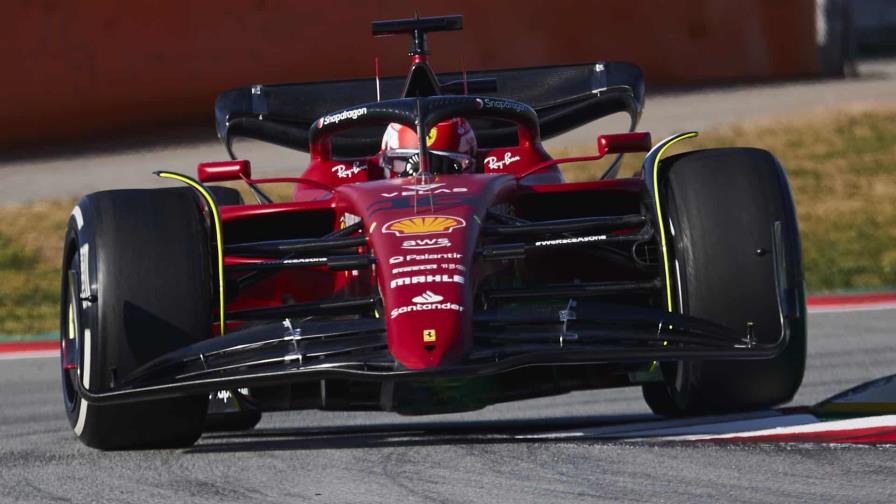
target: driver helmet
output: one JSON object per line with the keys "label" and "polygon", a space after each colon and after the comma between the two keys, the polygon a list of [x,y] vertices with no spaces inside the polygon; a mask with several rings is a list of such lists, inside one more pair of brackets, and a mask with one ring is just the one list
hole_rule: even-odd
{"label": "driver helmet", "polygon": [[[429,131],[426,139],[429,156],[428,168],[431,174],[455,174],[474,170],[477,145],[475,135],[469,123],[461,118],[454,118],[439,123]],[[387,128],[382,141],[382,166],[394,177],[412,176],[419,173],[419,145],[416,131],[406,126],[391,122]]]}

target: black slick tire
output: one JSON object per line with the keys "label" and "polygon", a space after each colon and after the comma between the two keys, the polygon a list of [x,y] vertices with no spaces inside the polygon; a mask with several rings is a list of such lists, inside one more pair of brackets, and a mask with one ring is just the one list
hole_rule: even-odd
{"label": "black slick tire", "polygon": [[[191,189],[173,189],[105,191],[84,196],[74,210],[66,233],[63,264],[61,335],[64,350],[67,346],[76,354],[62,370],[63,398],[69,421],[77,437],[86,445],[101,449],[161,448],[190,446],[201,436],[207,408],[207,395],[103,405],[87,403],[81,396],[77,382],[93,394],[108,391],[141,365],[163,354],[209,337],[211,328],[212,281],[210,275],[209,240],[199,200]],[[70,290],[69,278],[75,283]]]}
{"label": "black slick tire", "polygon": [[216,205],[220,207],[229,206],[244,205],[245,203],[239,191],[233,188],[224,186],[207,186],[208,189],[215,201]]}
{"label": "black slick tire", "polygon": [[790,191],[783,169],[771,154],[760,149],[728,148],[696,151],[669,157],[660,163],[660,197],[667,220],[666,239],[670,254],[670,273],[674,306],[681,312],[725,325],[746,335],[747,324],[752,324],[754,337],[761,343],[775,343],[783,332],[778,304],[773,248],[775,222],[781,231],[780,250],[788,264],[790,284],[797,286],[794,296],[800,316],[783,322],[789,325],[790,340],[782,353],[771,359],[661,363],[665,382],[643,385],[644,398],[655,413],[666,416],[718,413],[768,408],[791,400],[803,379],[806,354],[805,303],[797,221]]}

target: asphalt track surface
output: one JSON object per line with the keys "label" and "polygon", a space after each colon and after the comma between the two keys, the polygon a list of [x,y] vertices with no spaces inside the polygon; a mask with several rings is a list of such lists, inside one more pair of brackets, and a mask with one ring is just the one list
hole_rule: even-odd
{"label": "asphalt track surface", "polygon": [[[59,389],[58,362],[54,357],[0,361],[0,502],[631,502],[682,502],[705,501],[752,502],[895,502],[896,446],[868,446],[680,443],[514,438],[513,434],[536,434],[653,419],[636,388],[586,392],[494,406],[476,412],[444,416],[403,417],[387,413],[296,412],[267,414],[257,429],[248,433],[205,435],[192,449],[131,452],[101,452],[86,448],[75,439],[64,417]],[[805,382],[791,405],[809,405],[859,383],[896,372],[896,309],[810,314],[809,325],[810,348]]]}

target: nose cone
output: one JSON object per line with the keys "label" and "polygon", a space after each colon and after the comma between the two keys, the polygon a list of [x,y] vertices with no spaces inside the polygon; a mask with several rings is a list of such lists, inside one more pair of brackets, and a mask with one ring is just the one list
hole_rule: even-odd
{"label": "nose cone", "polygon": [[421,215],[396,219],[384,224],[377,239],[378,274],[384,304],[389,346],[395,358],[411,370],[459,362],[470,348],[469,278],[472,248],[478,230],[469,224],[471,217],[469,209],[461,207],[452,212],[435,215]]}
{"label": "nose cone", "polygon": [[410,178],[341,186],[337,191],[362,217],[367,228],[367,237],[376,257],[376,277],[383,301],[389,350],[402,365],[410,369],[430,368],[461,363],[472,347],[472,263],[482,221],[490,205],[507,201],[517,186],[514,177],[506,175],[465,175],[439,176],[422,185]]}
{"label": "nose cone", "polygon": [[444,364],[458,363],[469,348],[464,337],[469,331],[466,325],[466,309],[463,303],[456,301],[463,296],[462,288],[438,289],[443,295],[427,288],[412,291],[421,293],[411,298],[410,302],[398,302],[402,305],[387,312],[390,347],[395,358],[405,366],[411,369],[437,367]]}

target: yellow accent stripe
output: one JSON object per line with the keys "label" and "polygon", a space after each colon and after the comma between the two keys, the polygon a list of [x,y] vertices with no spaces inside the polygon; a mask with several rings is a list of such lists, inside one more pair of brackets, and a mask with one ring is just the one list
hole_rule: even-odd
{"label": "yellow accent stripe", "polygon": [[68,323],[68,330],[67,339],[75,339],[75,330],[74,307],[74,302],[70,300],[69,304]]}
{"label": "yellow accent stripe", "polygon": [[657,214],[657,220],[660,228],[661,246],[663,261],[667,301],[667,311],[673,312],[673,307],[671,291],[670,271],[665,234],[664,223],[661,210],[659,195],[660,192],[658,184],[658,165],[665,151],[672,145],[681,140],[695,137],[699,134],[696,131],[683,135],[670,141],[661,148],[654,161],[653,174],[653,184],[655,195],[655,206]]}
{"label": "yellow accent stripe", "polygon": [[224,268],[223,249],[222,228],[218,209],[210,193],[198,182],[188,177],[176,173],[159,171],[155,174],[160,177],[174,179],[182,182],[192,187],[204,197],[208,204],[213,216],[216,237],[218,266],[219,292],[219,313],[220,335],[225,334],[225,291]]}

